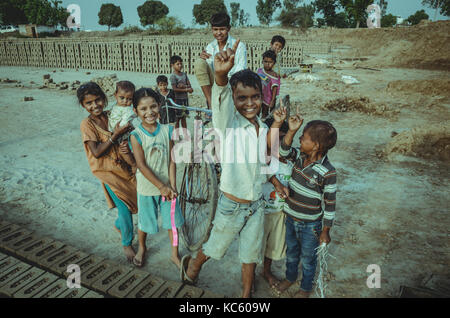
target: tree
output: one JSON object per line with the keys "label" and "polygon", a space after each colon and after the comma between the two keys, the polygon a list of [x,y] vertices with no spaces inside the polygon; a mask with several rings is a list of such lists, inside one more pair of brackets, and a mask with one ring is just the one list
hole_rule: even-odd
{"label": "tree", "polygon": [[440,14],[448,17],[449,15],[450,17],[450,0],[422,0],[422,5],[425,5],[431,8],[436,9],[434,20],[436,20],[436,17],[438,9],[439,9]]}
{"label": "tree", "polygon": [[239,15],[239,26],[248,26],[248,21],[250,17],[250,14],[245,12],[243,9],[241,9]]}
{"label": "tree", "polygon": [[193,5],[193,15],[195,19],[195,22],[201,25],[205,24],[209,25],[212,15],[223,12],[227,13],[227,9],[225,5],[223,0],[202,0],[200,4]]}
{"label": "tree", "polygon": [[258,19],[261,24],[268,25],[272,22],[272,17],[277,8],[281,8],[281,4],[280,0],[258,0],[256,8]]}
{"label": "tree", "polygon": [[382,17],[386,15],[386,12],[388,4],[387,0],[379,0],[378,3],[379,6],[381,10],[381,15]]}
{"label": "tree", "polygon": [[345,10],[349,18],[353,20],[356,24],[356,28],[359,28],[361,22],[365,22],[367,18],[366,7],[367,9],[368,5],[373,4],[373,0],[339,0],[341,5]]}
{"label": "tree", "polygon": [[149,0],[142,5],[137,7],[137,11],[140,18],[141,23],[143,27],[150,25],[154,26],[156,21],[166,16],[169,12],[168,7],[160,1]]}
{"label": "tree", "polygon": [[335,21],[335,27],[340,28],[350,28],[351,26],[351,22],[346,12],[340,12],[336,14]]}
{"label": "tree", "polygon": [[120,7],[110,3],[106,4],[102,4],[102,5],[98,14],[99,20],[98,24],[103,25],[107,25],[108,27],[108,31],[110,31],[111,26],[113,27],[117,27],[121,25],[123,23],[123,19],[122,12]]}
{"label": "tree", "polygon": [[297,8],[298,4],[304,0],[283,0],[283,6],[287,11],[292,10],[296,8]]}
{"label": "tree", "polygon": [[412,25],[416,25],[420,23],[421,20],[428,20],[429,17],[428,14],[427,15],[423,9],[419,11],[416,11],[416,13],[408,17],[407,21]]}
{"label": "tree", "polygon": [[231,13],[231,26],[235,27],[237,26],[239,22],[240,12],[240,4],[235,2],[231,2],[233,3],[230,3]]}
{"label": "tree", "polygon": [[392,27],[396,25],[397,24],[397,20],[396,16],[392,15],[393,14],[390,14],[382,16],[381,21],[381,27]]}
{"label": "tree", "polygon": [[176,34],[180,34],[184,31],[184,27],[180,20],[178,18],[170,16],[165,16],[157,21],[156,24],[159,28],[162,33],[174,35]]}
{"label": "tree", "polygon": [[296,27],[307,28],[313,26],[314,22],[313,17],[314,17],[315,9],[313,5],[305,5],[289,10],[283,9],[279,16],[277,18],[278,21],[280,21],[282,26],[287,27]]}
{"label": "tree", "polygon": [[338,0],[317,0],[312,4],[314,4],[316,11],[317,12],[322,13],[324,17],[324,21],[327,26],[335,26],[336,24],[336,10],[340,5]]}

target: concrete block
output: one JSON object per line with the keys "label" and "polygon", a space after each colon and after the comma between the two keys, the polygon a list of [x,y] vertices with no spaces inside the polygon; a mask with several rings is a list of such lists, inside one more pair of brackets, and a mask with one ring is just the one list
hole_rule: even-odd
{"label": "concrete block", "polygon": [[11,247],[9,247],[17,241],[22,239],[28,235],[32,234],[32,232],[25,229],[20,229],[11,233],[0,238],[0,248],[4,250],[11,251]]}
{"label": "concrete block", "polygon": [[91,290],[92,291],[90,291],[81,297],[82,298],[104,298],[104,296],[96,292]]}
{"label": "concrete block", "polygon": [[176,298],[200,298],[203,294],[205,292],[201,289],[194,286],[184,285],[181,289],[176,295]]}
{"label": "concrete block", "polygon": [[[77,249],[71,246],[65,246],[57,250],[52,253],[47,254],[45,257],[37,259],[37,263],[48,270],[51,271],[52,267],[52,265],[66,258],[77,251],[79,251]],[[55,273],[59,274],[58,272]]]}
{"label": "concrete block", "polygon": [[82,287],[80,288],[74,288],[65,290],[63,293],[59,294],[56,298],[80,298],[84,295],[89,292],[89,289]]}
{"label": "concrete block", "polygon": [[14,265],[19,262],[19,260],[13,257],[9,256],[10,257],[4,258],[4,259],[0,261],[0,272],[2,273]]}
{"label": "concrete block", "polygon": [[32,298],[55,298],[60,294],[69,290],[66,280],[61,279],[57,279],[57,280],[33,296]]}
{"label": "concrete block", "polygon": [[6,254],[0,253],[0,260],[2,260],[8,257],[10,257]]}
{"label": "concrete block", "polygon": [[35,280],[41,276],[45,273],[44,271],[36,267],[32,267],[32,268],[25,272],[21,275],[14,279],[10,281],[6,284],[0,287],[0,294],[3,294],[11,298],[13,294]]}
{"label": "concrete block", "polygon": [[1,220],[0,218],[0,230],[4,227],[13,224],[5,220]]}
{"label": "concrete block", "polygon": [[30,242],[30,243],[25,246],[24,246],[16,251],[16,254],[24,258],[29,259],[30,255],[34,253],[39,249],[43,248],[45,246],[55,241],[51,238],[43,237]]}
{"label": "concrete block", "polygon": [[14,224],[10,224],[0,229],[0,240],[3,237],[8,235],[18,230],[20,230],[20,226]]}
{"label": "concrete block", "polygon": [[135,269],[130,272],[118,282],[107,291],[109,295],[120,298],[124,298],[128,294],[146,278],[151,275],[149,273],[144,271]]}
{"label": "concrete block", "polygon": [[28,259],[33,262],[38,264],[56,251],[63,247],[64,245],[63,243],[56,241],[54,241],[46,245],[41,248],[37,249],[32,253],[28,255],[27,259]]}
{"label": "concrete block", "polygon": [[221,295],[213,293],[207,290],[204,290],[204,292],[201,296],[200,298],[225,298],[225,295]]}
{"label": "concrete block", "polygon": [[0,287],[1,287],[7,284],[12,280],[21,275],[25,272],[31,268],[31,265],[19,261],[12,266],[5,270],[2,270],[0,276]]}
{"label": "concrete block", "polygon": [[13,293],[13,297],[16,298],[30,298],[39,293],[58,279],[58,277],[52,274],[47,272],[37,278],[29,283],[19,290]]}
{"label": "concrete block", "polygon": [[18,254],[16,252],[23,247],[28,245],[29,243],[39,239],[40,238],[38,235],[34,234],[30,234],[22,237],[16,240],[12,241],[11,241],[7,244],[4,245],[5,250],[6,250],[14,254]]}
{"label": "concrete block", "polygon": [[153,294],[152,298],[174,298],[175,296],[182,287],[184,285],[180,282],[166,281],[166,282],[162,287],[158,289],[154,295]]}
{"label": "concrete block", "polygon": [[92,286],[93,289],[100,292],[105,293],[113,286],[119,282],[123,278],[134,268],[130,266],[126,266],[116,265],[107,270]]}
{"label": "concrete block", "polygon": [[89,256],[88,254],[81,251],[76,251],[65,257],[50,265],[50,270],[55,273],[61,275],[65,276],[65,272],[69,275],[72,274],[67,272],[67,267],[72,264],[76,264],[76,265],[80,266],[80,263]]}
{"label": "concrete block", "polygon": [[111,269],[116,267],[117,265],[114,263],[108,260],[107,260],[102,261],[102,262],[91,267],[89,270],[81,272],[81,284],[86,287],[91,288],[94,283],[101,278],[106,273]]}
{"label": "concrete block", "polygon": [[158,277],[150,275],[146,278],[135,288],[128,294],[125,296],[128,298],[151,298],[158,290],[160,288],[165,284],[164,280]]}

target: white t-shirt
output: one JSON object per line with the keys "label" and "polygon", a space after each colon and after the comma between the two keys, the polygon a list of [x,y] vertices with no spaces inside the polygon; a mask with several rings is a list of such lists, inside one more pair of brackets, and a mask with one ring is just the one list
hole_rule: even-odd
{"label": "white t-shirt", "polygon": [[133,110],[133,106],[122,107],[120,106],[114,105],[110,111],[110,113],[108,117],[108,127],[109,131],[113,132],[115,127],[119,121],[120,125],[121,126],[125,126],[130,120],[133,126],[134,127],[138,127],[141,122]]}
{"label": "white t-shirt", "polygon": [[[265,212],[266,214],[278,212],[282,211],[285,201],[285,199],[280,198],[274,187],[272,183],[268,182],[262,185],[263,198],[265,202]],[[272,157],[269,167],[281,184],[287,187],[290,178],[292,173],[293,163],[289,161],[285,163],[280,162],[276,157]]]}

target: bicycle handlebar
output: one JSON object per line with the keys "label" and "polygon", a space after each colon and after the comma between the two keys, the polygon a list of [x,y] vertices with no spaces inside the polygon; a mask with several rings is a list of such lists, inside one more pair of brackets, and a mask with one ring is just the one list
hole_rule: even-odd
{"label": "bicycle handlebar", "polygon": [[166,107],[176,109],[187,110],[192,111],[203,112],[209,115],[212,115],[212,110],[202,108],[186,106],[176,104],[171,98],[167,98],[167,102],[168,101],[173,105],[165,105]]}

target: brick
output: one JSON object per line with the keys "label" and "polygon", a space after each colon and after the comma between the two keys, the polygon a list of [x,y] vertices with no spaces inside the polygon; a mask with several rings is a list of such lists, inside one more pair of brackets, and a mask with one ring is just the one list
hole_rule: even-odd
{"label": "brick", "polygon": [[88,254],[81,251],[76,251],[65,257],[57,261],[58,262],[54,263],[50,266],[50,270],[53,272],[64,276],[65,273],[67,273],[67,269],[68,265],[73,264],[75,264],[79,266],[80,261],[81,262],[89,256]]}
{"label": "brick", "polygon": [[176,298],[200,298],[204,292],[202,289],[193,286],[185,285],[184,285],[180,291],[176,294]]}
{"label": "brick", "polygon": [[207,290],[204,290],[204,292],[200,298],[225,298],[225,295],[221,295],[213,293]]}
{"label": "brick", "polygon": [[129,266],[116,265],[107,270],[92,286],[93,289],[100,292],[105,293],[113,286],[117,283],[129,273],[133,268]]}
{"label": "brick", "polygon": [[181,288],[184,285],[180,282],[167,281],[152,297],[155,298],[174,298],[177,293]]}
{"label": "brick", "polygon": [[91,267],[88,271],[82,271],[81,281],[82,285],[91,288],[94,283],[103,276],[106,272],[112,268],[114,268],[118,265],[110,261],[106,260],[102,262],[101,263]]}
{"label": "brick", "polygon": [[20,228],[20,227],[14,224],[10,224],[6,226],[5,226],[0,229],[0,239],[5,236],[9,235],[9,234],[14,232],[21,229]]}
{"label": "brick", "polygon": [[8,257],[10,257],[6,254],[0,253],[0,261]]}
{"label": "brick", "polygon": [[21,241],[26,237],[31,235],[32,233],[33,232],[24,229],[20,229],[8,235],[4,236],[0,239],[0,247],[5,250],[9,252],[13,252],[13,247],[16,242]]}
{"label": "brick", "polygon": [[0,275],[0,287],[1,287],[5,285],[10,281],[21,275],[32,267],[30,265],[23,262],[17,262],[17,263],[7,269],[2,271]]}
{"label": "brick", "polygon": [[124,298],[128,294],[146,278],[151,275],[149,273],[144,271],[135,269],[130,272],[118,282],[107,291],[109,295],[120,298]]}
{"label": "brick", "polygon": [[37,250],[42,248],[45,246],[50,244],[54,242],[54,240],[50,238],[44,237],[43,237],[30,242],[30,243],[25,246],[24,246],[16,251],[16,254],[24,258],[29,258],[31,254],[35,253]]}
{"label": "brick", "polygon": [[23,273],[23,274],[16,278],[10,281],[6,284],[0,287],[0,294],[3,294],[9,297],[10,297],[17,291],[21,289],[39,277],[44,274],[44,271],[36,267],[32,267],[31,269]]}
{"label": "brick", "polygon": [[68,289],[62,293],[57,296],[56,298],[80,298],[84,295],[89,292],[89,289],[82,287],[80,288],[76,288]]}
{"label": "brick", "polygon": [[134,289],[128,294],[125,296],[128,298],[150,298],[157,292],[159,288],[165,284],[165,281],[161,278],[150,275],[145,279]]}
{"label": "brick", "polygon": [[68,257],[72,254],[78,251],[77,249],[71,246],[65,246],[61,248],[52,253],[47,255],[44,259],[40,259],[38,260],[38,264],[44,267],[48,270],[53,272],[59,275],[59,271],[53,271],[53,265],[58,262]]}
{"label": "brick", "polygon": [[[97,256],[95,255],[89,255],[88,257],[80,261],[78,264],[80,267],[81,274],[83,275],[83,273],[87,272],[92,268],[103,262],[106,259]],[[67,277],[72,273],[69,273],[65,271],[63,274],[66,278]]]}
{"label": "brick", "polygon": [[58,277],[52,274],[47,272],[37,278],[19,290],[14,293],[13,292],[13,297],[16,298],[30,298],[37,294],[50,285],[55,281],[59,278]]}
{"label": "brick", "polygon": [[4,227],[13,224],[5,220],[1,220],[0,218],[0,230]]}
{"label": "brick", "polygon": [[82,298],[104,298],[104,296],[96,292],[91,290],[92,291],[90,291],[81,297]]}
{"label": "brick", "polygon": [[41,248],[37,249],[32,253],[28,255],[28,259],[33,262],[40,264],[40,262],[45,260],[48,256],[52,254],[56,251],[63,247],[64,245],[62,242],[54,241],[46,245]]}
{"label": "brick", "polygon": [[33,298],[55,298],[60,294],[68,290],[67,283],[66,281],[62,279],[58,279],[47,287],[42,290],[38,293],[33,296]]}
{"label": "brick", "polygon": [[9,268],[18,262],[19,262],[19,260],[15,258],[10,256],[0,261],[0,272],[2,272],[2,273]]}

